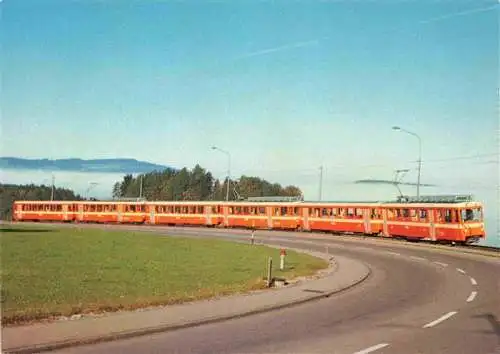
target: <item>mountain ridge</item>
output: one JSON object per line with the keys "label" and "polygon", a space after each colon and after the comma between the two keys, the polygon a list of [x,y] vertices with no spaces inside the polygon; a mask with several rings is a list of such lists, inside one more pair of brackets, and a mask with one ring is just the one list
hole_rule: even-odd
{"label": "mountain ridge", "polygon": [[143,161],[132,158],[83,159],[79,158],[52,159],[46,158],[32,158],[34,159],[15,157],[0,157],[0,169],[27,170],[42,170],[59,171],[82,172],[132,173],[143,173],[174,168],[169,166]]}

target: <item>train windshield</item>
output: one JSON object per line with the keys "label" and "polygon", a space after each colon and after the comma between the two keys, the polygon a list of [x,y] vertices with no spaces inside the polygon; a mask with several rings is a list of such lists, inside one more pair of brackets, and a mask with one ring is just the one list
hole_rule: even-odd
{"label": "train windshield", "polygon": [[482,221],[482,212],[481,208],[469,208],[462,210],[462,220],[465,222],[477,222]]}

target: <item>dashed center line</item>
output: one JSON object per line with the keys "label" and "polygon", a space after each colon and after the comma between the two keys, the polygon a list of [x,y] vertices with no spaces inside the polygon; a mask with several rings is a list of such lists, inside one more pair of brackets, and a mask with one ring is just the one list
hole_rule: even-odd
{"label": "dashed center line", "polygon": [[448,264],[436,261],[434,262],[432,262],[443,267],[447,267],[448,265]]}
{"label": "dashed center line", "polygon": [[380,343],[382,344],[378,344],[365,349],[357,352],[353,354],[365,354],[373,352],[377,350],[388,346],[390,344],[384,343]]}
{"label": "dashed center line", "polygon": [[387,252],[388,254],[397,255],[395,256],[400,256],[401,254],[396,252],[388,251]]}
{"label": "dashed center line", "polygon": [[458,312],[454,311],[446,314],[436,320],[429,323],[423,326],[423,328],[428,328],[433,327],[438,324],[444,321],[453,316]]}
{"label": "dashed center line", "polygon": [[460,268],[456,268],[457,271],[463,274],[466,274],[465,270],[464,270]]}
{"label": "dashed center line", "polygon": [[472,277],[470,277],[470,282],[471,280],[472,285],[477,285],[477,281]]}
{"label": "dashed center line", "polygon": [[467,299],[466,301],[468,302],[472,302],[475,298],[477,294],[477,291],[472,291],[470,295]]}
{"label": "dashed center line", "polygon": [[415,256],[411,256],[409,257],[413,259],[425,261],[426,259],[422,257]]}

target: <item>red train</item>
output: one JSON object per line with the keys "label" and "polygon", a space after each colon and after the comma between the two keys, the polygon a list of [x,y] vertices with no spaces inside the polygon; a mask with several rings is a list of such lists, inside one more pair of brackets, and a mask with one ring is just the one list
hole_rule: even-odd
{"label": "red train", "polygon": [[13,221],[30,221],[109,223],[163,225],[193,225],[230,228],[235,227],[258,229],[273,229],[311,231],[320,231],[336,233],[352,233],[441,242],[473,243],[485,238],[482,203],[476,201],[440,198],[415,202],[374,203],[269,201],[225,202],[100,201],[15,201],[13,207]]}

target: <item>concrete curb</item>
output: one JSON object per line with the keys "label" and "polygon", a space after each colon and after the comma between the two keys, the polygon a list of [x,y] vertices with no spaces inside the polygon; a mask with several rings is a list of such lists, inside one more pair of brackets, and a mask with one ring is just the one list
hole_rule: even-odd
{"label": "concrete curb", "polygon": [[[9,349],[2,351],[5,353],[37,353],[45,351],[53,351],[75,346],[94,344],[130,338],[163,332],[167,332],[209,324],[217,323],[249,316],[257,314],[279,310],[318,300],[323,298],[327,298],[331,296],[348,290],[363,282],[371,276],[372,271],[368,265],[363,262],[359,262],[364,266],[365,270],[363,274],[354,279],[348,284],[337,289],[318,294],[317,293],[302,299],[285,302],[281,304],[267,306],[263,306],[257,309],[223,316],[213,316],[215,317],[191,321],[181,324],[168,324],[143,328],[135,330],[123,331],[97,336],[78,339],[72,339],[54,342],[48,344],[24,346]],[[283,288],[284,289],[297,286],[307,281],[302,280],[297,283]],[[335,261],[336,265],[334,271],[320,278],[325,278],[335,273],[339,266]],[[300,252],[307,253],[313,253],[318,256],[321,253],[304,250],[300,250]],[[292,249],[298,252],[299,249]],[[282,289],[277,289],[274,291],[279,291]]]}

